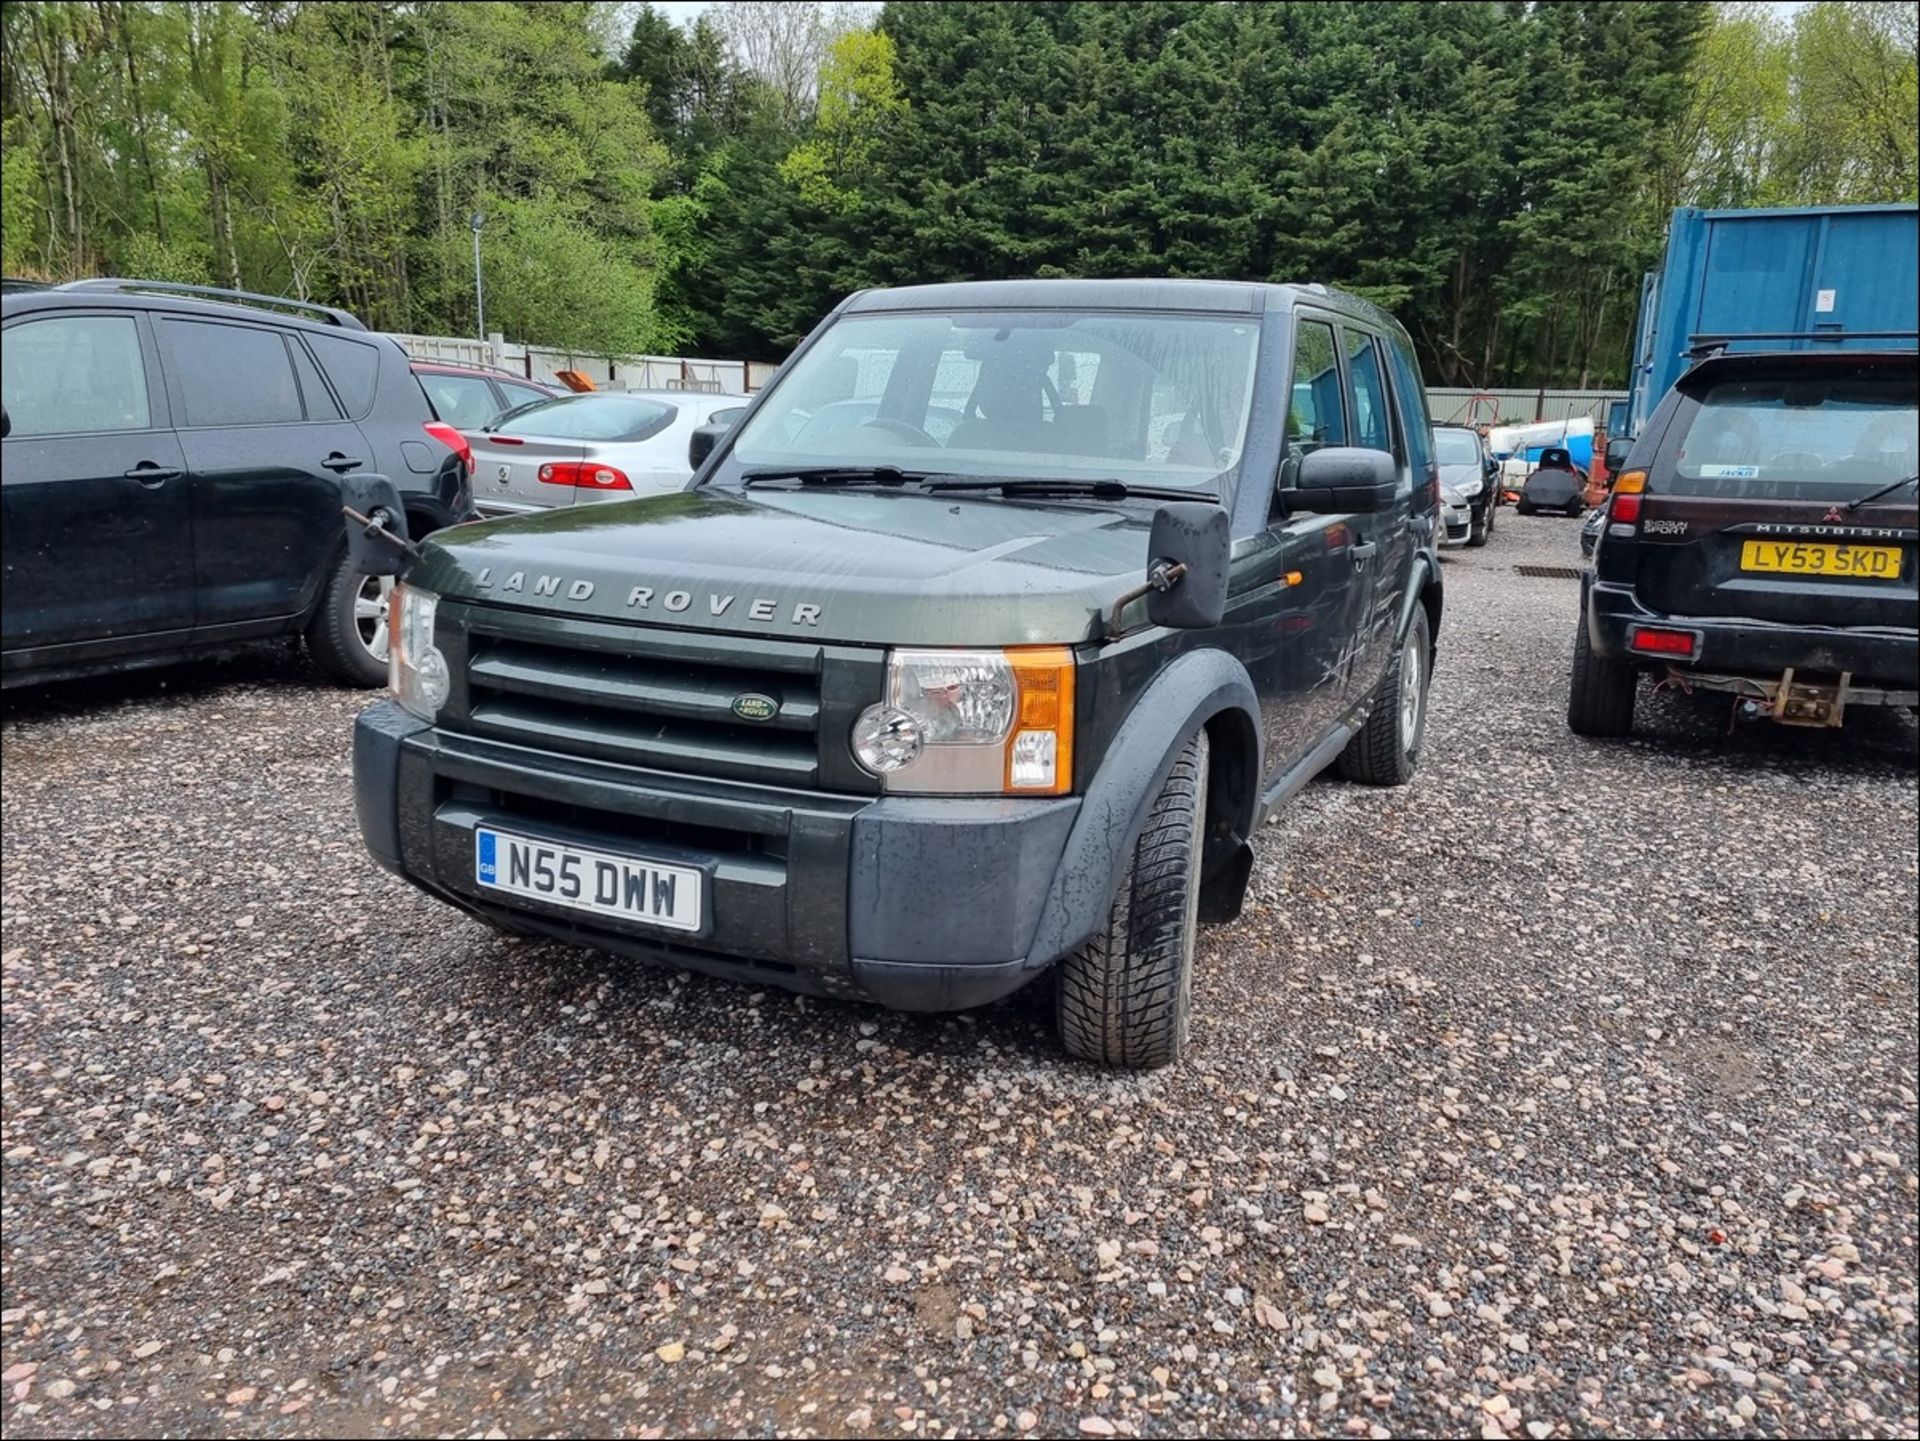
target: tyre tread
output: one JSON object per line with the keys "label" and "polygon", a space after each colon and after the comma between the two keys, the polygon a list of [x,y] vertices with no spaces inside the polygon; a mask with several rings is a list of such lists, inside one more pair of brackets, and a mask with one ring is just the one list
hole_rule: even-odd
{"label": "tyre tread", "polygon": [[[1417,742],[1410,754],[1402,745],[1400,735],[1399,698],[1402,654],[1409,645],[1428,646],[1429,627],[1423,610],[1417,611],[1414,621],[1381,682],[1367,720],[1339,756],[1336,769],[1345,780],[1376,786],[1399,786],[1410,782],[1417,768],[1419,750]],[[1431,688],[1431,664],[1423,668],[1424,683]],[[1426,703],[1423,698],[1420,726],[1424,734]]]}
{"label": "tyre tread", "polygon": [[1056,1020],[1065,1048],[1082,1059],[1128,1068],[1156,1068],[1177,1059],[1184,1045],[1190,1006],[1191,941],[1205,806],[1208,747],[1204,730],[1187,743],[1154,801],[1125,876],[1121,880],[1105,926],[1060,965],[1056,995]]}
{"label": "tyre tread", "polygon": [[1584,607],[1579,618],[1572,664],[1567,715],[1569,727],[1575,734],[1595,738],[1620,738],[1631,734],[1636,700],[1637,674],[1633,667],[1595,654],[1590,644]]}

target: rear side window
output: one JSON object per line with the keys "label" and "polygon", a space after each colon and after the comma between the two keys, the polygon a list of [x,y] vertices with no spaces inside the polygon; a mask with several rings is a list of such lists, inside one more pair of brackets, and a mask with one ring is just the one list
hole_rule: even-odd
{"label": "rear side window", "polygon": [[306,339],[313,349],[349,416],[356,419],[365,416],[372,406],[379,373],[379,353],[376,347],[367,343],[319,333],[308,333]]}
{"label": "rear side window", "polygon": [[306,418],[286,342],[280,332],[248,326],[163,318],[159,325],[163,354],[183,406],[182,425],[189,427],[299,423]]}
{"label": "rear side window", "polygon": [[1434,460],[1433,431],[1425,389],[1409,344],[1402,334],[1394,334],[1386,349],[1393,371],[1398,404],[1410,460],[1417,476],[1425,477]]}
{"label": "rear side window", "polygon": [[298,340],[289,336],[288,347],[300,386],[308,420],[341,420],[341,412],[328,390],[312,358]]}
{"label": "rear side window", "polygon": [[418,376],[438,419],[461,429],[477,429],[489,423],[499,411],[491,385],[480,377],[443,374],[428,372]]}
{"label": "rear side window", "polygon": [[1920,383],[1912,368],[1823,366],[1768,374],[1743,373],[1703,388],[1685,387],[1683,402],[1661,449],[1667,453],[1654,486],[1670,493],[1758,499],[1820,499],[1866,490],[1914,475],[1920,468]]}
{"label": "rear side window", "polygon": [[533,387],[502,381],[501,388],[506,397],[507,407],[512,408],[550,398],[546,393]]}
{"label": "rear side window", "polygon": [[1388,407],[1389,403],[1376,345],[1372,337],[1362,332],[1346,331],[1345,336],[1348,360],[1350,410],[1353,417],[1354,444],[1359,447],[1389,452],[1393,450]]}
{"label": "rear side window", "polygon": [[0,385],[13,437],[148,429],[151,423],[147,378],[136,321],[130,316],[85,315],[57,317],[27,322],[6,329]]}
{"label": "rear side window", "polygon": [[1301,454],[1323,446],[1346,445],[1346,429],[1332,325],[1317,321],[1302,320],[1296,330],[1288,419],[1288,449],[1291,454]]}

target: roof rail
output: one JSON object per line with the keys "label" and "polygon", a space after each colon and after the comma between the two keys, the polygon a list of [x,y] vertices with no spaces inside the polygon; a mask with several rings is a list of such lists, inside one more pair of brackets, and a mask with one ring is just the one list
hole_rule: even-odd
{"label": "roof rail", "polygon": [[66,291],[146,292],[167,295],[179,295],[302,312],[317,316],[334,325],[344,328],[364,331],[368,328],[359,318],[344,310],[294,299],[232,289],[192,284],[113,277],[103,277],[69,282],[56,288]]}
{"label": "roof rail", "polygon": [[1757,341],[1816,341],[1839,342],[1862,340],[1917,340],[1914,330],[1851,331],[1824,329],[1811,331],[1785,331],[1718,333],[1702,333],[1691,335],[1685,353],[1688,357],[1699,358],[1722,351],[1734,343]]}

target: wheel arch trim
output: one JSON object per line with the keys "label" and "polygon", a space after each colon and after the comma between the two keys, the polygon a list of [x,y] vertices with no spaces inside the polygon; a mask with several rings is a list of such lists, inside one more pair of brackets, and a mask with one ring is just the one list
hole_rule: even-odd
{"label": "wheel arch trim", "polygon": [[[1235,657],[1215,648],[1187,652],[1167,667],[1141,695],[1116,735],[1085,794],[1052,880],[1035,934],[1030,960],[1043,964],[1059,958],[1085,941],[1107,917],[1128,858],[1139,840],[1153,800],[1171,772],[1182,747],[1200,727],[1206,726],[1215,745],[1230,738],[1239,753],[1223,759],[1216,751],[1210,778],[1226,763],[1260,776],[1259,701],[1245,666]],[[1235,842],[1244,842],[1251,830],[1258,799],[1256,783],[1223,803],[1210,792],[1209,820],[1226,816]]]}

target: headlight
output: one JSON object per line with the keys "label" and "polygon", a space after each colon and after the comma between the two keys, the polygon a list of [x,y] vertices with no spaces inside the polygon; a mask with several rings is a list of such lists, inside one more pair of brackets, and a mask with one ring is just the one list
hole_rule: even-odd
{"label": "headlight", "polygon": [[1482,479],[1471,479],[1460,483],[1456,488],[1458,493],[1462,497],[1470,499],[1480,494],[1485,486]]}
{"label": "headlight", "polygon": [[1072,652],[1060,647],[1004,650],[897,650],[889,654],[885,699],[860,715],[850,741],[859,764],[882,779],[888,792],[914,794],[1061,794],[1071,789],[1075,670]]}
{"label": "headlight", "polygon": [[433,593],[407,584],[395,584],[389,596],[389,685],[392,695],[406,711],[431,723],[448,698],[451,677],[445,658],[434,645],[434,627],[438,597]]}

